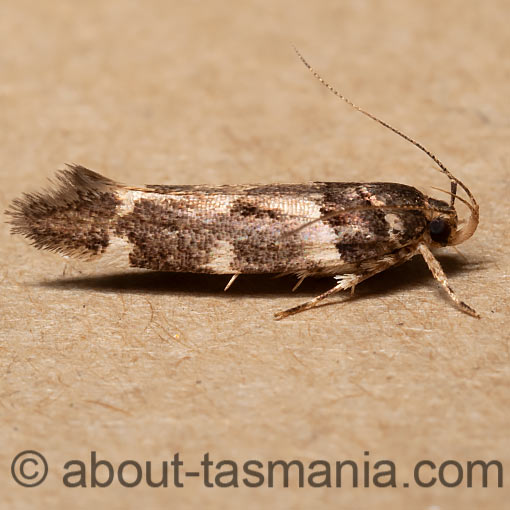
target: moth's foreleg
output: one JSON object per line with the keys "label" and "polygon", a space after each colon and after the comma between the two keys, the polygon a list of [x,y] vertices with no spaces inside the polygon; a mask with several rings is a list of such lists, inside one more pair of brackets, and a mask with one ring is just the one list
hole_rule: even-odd
{"label": "moth's foreleg", "polygon": [[434,277],[441,285],[455,304],[464,312],[476,318],[480,318],[480,315],[472,308],[460,299],[450,285],[446,276],[442,269],[442,268],[438,261],[430,250],[427,245],[420,243],[417,249],[422,255]]}

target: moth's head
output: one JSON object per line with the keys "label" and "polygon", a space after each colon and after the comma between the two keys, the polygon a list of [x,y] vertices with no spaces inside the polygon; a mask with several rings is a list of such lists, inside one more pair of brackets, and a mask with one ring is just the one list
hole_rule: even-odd
{"label": "moth's head", "polygon": [[454,244],[458,233],[458,220],[456,211],[454,207],[443,201],[431,198],[428,198],[429,211],[428,215],[429,219],[425,236],[429,241],[431,246],[436,247],[442,247]]}
{"label": "moth's head", "polygon": [[460,244],[472,236],[476,229],[479,221],[479,211],[478,204],[474,200],[470,203],[462,199],[459,199],[469,207],[471,214],[463,228],[458,228],[459,223],[457,213],[452,203],[449,204],[443,201],[431,198],[428,198],[429,212],[429,222],[427,228],[426,236],[429,240],[431,246],[436,247]]}

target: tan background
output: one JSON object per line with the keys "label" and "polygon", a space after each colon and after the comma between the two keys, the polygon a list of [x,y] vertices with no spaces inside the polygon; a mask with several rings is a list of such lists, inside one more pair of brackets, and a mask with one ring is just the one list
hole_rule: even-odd
{"label": "tan background", "polygon": [[[2,2],[0,16],[0,210],[24,191],[39,190],[64,162],[78,162],[126,183],[222,183],[327,180],[387,180],[409,183],[431,194],[430,185],[449,187],[423,154],[337,101],[316,83],[294,56],[290,43],[295,43],[323,75],[353,99],[429,146],[470,186],[481,205],[481,224],[474,238],[461,247],[464,258],[453,251],[440,257],[455,289],[484,316],[478,321],[458,312],[444,296],[420,259],[360,285],[356,298],[275,323],[272,313],[310,298],[332,284],[329,280],[307,282],[296,295],[290,293],[293,279],[242,278],[224,295],[225,277],[99,273],[31,248],[22,238],[10,237],[7,224],[0,225],[1,336],[0,351],[0,498],[3,508],[140,508],[260,508],[263,503],[275,508],[379,508],[407,509],[504,508],[506,489],[488,488],[402,488],[419,459],[501,460],[510,476],[508,287],[510,280],[508,241],[510,138],[508,1],[336,1],[310,2],[22,1]],[[358,488],[326,489],[203,489],[199,480],[189,478],[184,489],[121,488],[117,482],[109,489],[63,489],[63,464],[70,459],[88,459],[92,450],[117,465],[126,459],[159,463],[179,452],[191,471],[207,450],[214,459],[356,460],[392,459],[397,465],[397,489]],[[10,463],[17,451],[33,448],[45,454],[51,470],[44,484],[34,489],[19,488],[10,477]]]}

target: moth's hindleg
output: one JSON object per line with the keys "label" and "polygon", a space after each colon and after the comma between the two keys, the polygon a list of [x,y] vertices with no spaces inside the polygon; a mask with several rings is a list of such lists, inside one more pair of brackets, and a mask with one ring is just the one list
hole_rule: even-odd
{"label": "moth's hindleg", "polygon": [[418,247],[418,251],[420,252],[428,266],[434,277],[441,285],[455,304],[464,312],[476,318],[480,318],[480,316],[477,312],[458,297],[453,289],[449,284],[448,280],[440,264],[428,247],[428,246],[422,243]]}
{"label": "moth's hindleg", "polygon": [[231,286],[237,278],[238,277],[240,273],[235,273],[237,274],[233,274],[231,278],[227,284],[224,289],[224,291],[227,291]]}
{"label": "moth's hindleg", "polygon": [[302,283],[309,275],[310,274],[306,273],[302,275],[292,289],[292,292],[295,292]]}

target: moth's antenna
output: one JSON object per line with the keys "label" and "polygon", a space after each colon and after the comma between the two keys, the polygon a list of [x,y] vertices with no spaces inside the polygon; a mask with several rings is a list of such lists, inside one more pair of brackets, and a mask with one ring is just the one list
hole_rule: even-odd
{"label": "moth's antenna", "polygon": [[456,194],[457,184],[465,191],[472,203],[473,207],[468,223],[462,230],[458,231],[454,244],[458,244],[471,237],[477,227],[479,219],[479,207],[474,197],[468,188],[446,168],[446,167],[436,156],[421,144],[412,138],[358,106],[340,93],[320,76],[311,66],[293,44],[293,48],[299,58],[302,62],[319,82],[323,84],[328,90],[355,109],[393,132],[414,145],[430,157],[437,165],[442,173],[444,173],[451,181],[451,206],[453,206]]}
{"label": "moth's antenna", "polygon": [[451,202],[452,204],[455,199],[455,198],[463,203],[464,203],[472,212],[474,208],[472,204],[463,198],[457,195],[453,195],[451,191],[444,190],[440,188],[433,186],[431,186],[432,189],[445,193],[451,196]]}

